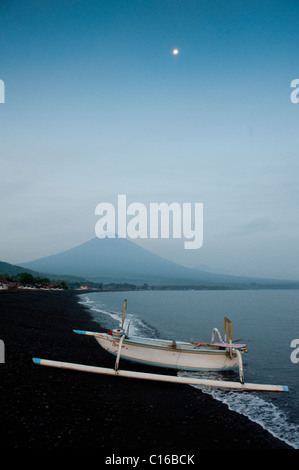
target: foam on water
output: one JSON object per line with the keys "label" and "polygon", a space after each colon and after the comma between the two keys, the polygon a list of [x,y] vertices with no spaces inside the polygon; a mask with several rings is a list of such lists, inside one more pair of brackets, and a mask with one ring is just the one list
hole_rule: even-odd
{"label": "foam on water", "polygon": [[[237,391],[219,388],[201,386],[199,385],[192,385],[192,387],[200,389],[204,393],[210,394],[215,399],[227,405],[229,409],[247,417],[252,421],[258,424],[277,438],[291,446],[295,449],[299,449],[299,427],[289,421],[287,414],[273,403],[264,399],[259,392],[255,392]],[[190,375],[195,376],[202,379],[219,380],[219,373],[208,372],[207,373],[183,372],[178,372],[178,376],[184,377]],[[224,372],[221,376],[221,381],[229,380],[238,381],[238,377],[230,378],[226,376]]]}
{"label": "foam on water", "polygon": [[208,391],[215,399],[219,400],[227,405],[229,409],[237,412],[247,417],[260,425],[274,436],[290,445],[295,449],[299,449],[299,431],[298,427],[290,422],[287,415],[273,403],[266,401],[258,393],[239,392],[231,391],[227,392],[217,389],[215,390]]}
{"label": "foam on water", "polygon": [[238,395],[236,392],[232,392],[226,395],[225,395],[223,391],[216,390],[211,393],[215,399],[220,400],[228,406],[232,410],[236,411],[241,414],[247,416],[250,420],[259,424],[273,435],[296,449],[299,449],[299,430],[297,425],[290,423],[288,417],[284,411],[280,409],[273,403],[266,401],[262,397],[255,394],[243,393]]}
{"label": "foam on water", "polygon": [[[88,307],[92,316],[93,321],[97,322],[100,325],[110,330],[121,326],[122,318],[122,313],[120,309],[115,310],[111,307],[107,307],[104,303],[100,303],[98,300],[96,301],[91,300],[89,296],[84,294],[84,295],[78,297],[80,298],[79,303]],[[140,336],[153,337],[157,337],[157,333],[156,329],[147,324],[145,321],[135,315],[131,314],[128,311],[126,315],[125,329],[130,321],[129,331],[131,335]]]}

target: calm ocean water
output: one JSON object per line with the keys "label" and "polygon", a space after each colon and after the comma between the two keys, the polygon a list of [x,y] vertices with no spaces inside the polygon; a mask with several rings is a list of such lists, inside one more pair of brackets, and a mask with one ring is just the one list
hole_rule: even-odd
{"label": "calm ocean water", "polygon": [[[291,362],[292,340],[299,338],[299,290],[247,290],[243,291],[146,291],[89,293],[80,295],[80,302],[89,307],[95,321],[104,327],[110,329],[120,326],[123,299],[127,298],[127,319],[131,320],[129,333],[142,336],[191,341],[210,341],[213,328],[218,328],[223,337],[224,317],[228,317],[232,322],[232,332],[233,340],[240,340],[248,345],[248,353],[244,355],[244,373],[246,382],[287,385],[290,391],[284,393],[256,392],[244,392],[220,390],[204,390],[216,399],[226,403],[229,408],[260,424],[277,437],[299,450],[299,364]],[[220,379],[238,380],[238,372],[223,372]],[[199,375],[215,379],[215,373],[199,373]]]}

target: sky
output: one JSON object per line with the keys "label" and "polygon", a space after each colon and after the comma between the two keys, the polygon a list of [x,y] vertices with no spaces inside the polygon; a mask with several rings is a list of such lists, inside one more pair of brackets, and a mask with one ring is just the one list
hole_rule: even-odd
{"label": "sky", "polygon": [[[17,264],[66,250],[94,237],[97,219],[95,208],[99,203],[110,202],[116,206],[118,195],[126,195],[128,203],[139,202],[145,205],[158,202],[203,203],[203,246],[195,250],[185,250],[184,239],[139,239],[134,242],[166,258],[184,265],[229,274],[299,280],[299,164],[299,104],[291,101],[291,81],[299,78],[298,44],[299,40],[299,1],[279,1],[121,0],[30,0],[25,2],[0,0],[0,79],[5,85],[5,102],[0,104],[0,260]],[[172,52],[174,47],[180,51],[176,56]]]}

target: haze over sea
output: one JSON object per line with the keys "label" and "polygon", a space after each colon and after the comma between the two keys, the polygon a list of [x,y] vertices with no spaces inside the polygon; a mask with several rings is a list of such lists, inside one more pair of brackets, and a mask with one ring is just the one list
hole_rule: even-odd
{"label": "haze over sea", "polygon": [[[227,316],[232,322],[232,332],[233,340],[241,340],[247,344],[249,352],[243,356],[245,382],[284,385],[289,386],[289,391],[284,393],[227,391],[223,389],[202,389],[206,393],[210,393],[214,398],[223,402],[231,409],[258,423],[274,435],[299,450],[299,383],[298,379],[299,365],[291,362],[291,341],[299,337],[299,290],[270,290],[165,291],[96,292],[80,295],[80,303],[87,305],[95,320],[104,328],[112,329],[120,326],[123,299],[127,298],[127,320],[130,320],[130,333],[135,335],[192,341],[210,341],[213,328],[216,327],[223,336],[224,317]],[[197,374],[202,377],[217,378],[231,380],[238,380],[238,372],[229,372],[217,373],[208,372]],[[120,367],[125,369],[125,362],[121,362]]]}

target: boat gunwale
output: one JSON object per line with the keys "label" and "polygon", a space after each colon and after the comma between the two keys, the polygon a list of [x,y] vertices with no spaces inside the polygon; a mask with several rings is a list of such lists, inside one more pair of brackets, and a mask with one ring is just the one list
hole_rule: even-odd
{"label": "boat gunwale", "polygon": [[[125,337],[123,341],[123,346],[125,345],[150,349],[156,349],[169,352],[189,354],[226,354],[230,348],[224,346],[208,345],[196,347],[196,343],[187,342],[179,341],[174,342],[171,340],[158,339],[134,336],[133,338]],[[112,342],[119,342],[121,338],[105,333],[100,333],[94,336],[101,337],[105,340]],[[241,350],[239,351],[242,353],[245,351]]]}

